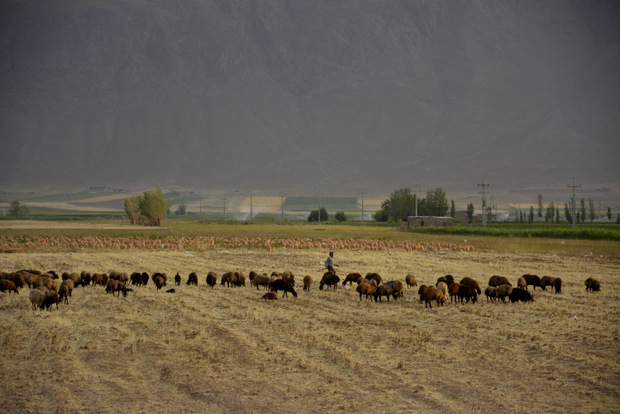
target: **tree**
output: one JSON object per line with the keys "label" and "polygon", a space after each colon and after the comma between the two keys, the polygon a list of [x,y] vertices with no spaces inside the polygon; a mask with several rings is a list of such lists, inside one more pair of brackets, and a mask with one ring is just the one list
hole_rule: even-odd
{"label": "tree", "polygon": [[380,222],[387,222],[389,219],[389,215],[386,210],[382,208],[382,209],[377,210],[374,214],[374,217],[375,221]]}
{"label": "tree", "polygon": [[533,223],[534,221],[534,210],[533,206],[530,206],[530,211],[528,217],[528,221],[529,223]]}
{"label": "tree", "polygon": [[473,203],[469,203],[467,206],[466,211],[466,215],[468,219],[469,223],[472,223],[474,214],[474,207]]}
{"label": "tree", "polygon": [[607,215],[608,221],[611,221],[612,215],[612,213],[610,207],[608,207],[607,210]]}
{"label": "tree", "polygon": [[554,217],[555,213],[555,207],[553,202],[550,202],[547,208],[545,215],[545,222],[549,222],[549,221],[553,222]]}
{"label": "tree", "polygon": [[448,204],[445,192],[443,191],[442,187],[436,187],[438,188],[431,189],[427,191],[426,197],[423,203],[424,215],[441,217],[446,215],[449,210]]}
{"label": "tree", "polygon": [[455,216],[456,211],[455,207],[455,203],[454,200],[451,200],[450,215],[453,219]]}
{"label": "tree", "polygon": [[124,204],[124,209],[132,225],[138,225],[143,224],[141,220],[142,218],[139,209],[139,196],[133,196],[125,199]]}
{"label": "tree", "polygon": [[403,188],[394,191],[389,198],[382,203],[381,207],[385,212],[387,214],[388,218],[394,221],[407,221],[407,217],[415,214],[415,197],[408,188]]}
{"label": "tree", "polygon": [[163,196],[162,190],[158,188],[156,190],[148,191],[139,196],[130,197],[125,200],[125,209],[132,224],[138,224],[154,226],[160,226],[166,214],[166,212],[173,204],[169,198]]}
{"label": "tree", "polygon": [[573,219],[572,217],[571,210],[567,203],[566,202],[564,207],[565,213],[565,217],[567,221],[571,224],[573,223]]}
{"label": "tree", "polygon": [[10,203],[9,215],[13,216],[17,219],[21,219],[25,217],[29,212],[29,210],[27,206],[21,203],[17,200],[15,200]]}
{"label": "tree", "polygon": [[338,222],[343,222],[347,221],[347,217],[343,210],[339,212],[336,212],[334,219]]}
{"label": "tree", "polygon": [[591,198],[588,199],[589,205],[589,218],[591,223],[593,222],[596,217],[596,212],[594,200]]}
{"label": "tree", "polygon": [[556,224],[559,224],[560,220],[560,211],[559,206],[556,206],[556,213],[555,220]]}
{"label": "tree", "polygon": [[[319,210],[312,210],[309,216],[308,217],[308,222],[318,222],[319,214]],[[320,214],[321,222],[327,222],[329,218],[327,211],[323,206],[320,210]]]}
{"label": "tree", "polygon": [[539,218],[539,221],[542,221],[543,209],[543,198],[542,194],[538,194],[538,199],[537,214]]}
{"label": "tree", "polygon": [[[584,223],[586,219],[586,211],[585,202],[584,198],[581,198],[580,201],[580,217],[581,223]],[[580,221],[576,222],[579,223],[579,222]]]}
{"label": "tree", "polygon": [[493,214],[492,213],[492,208],[491,206],[487,206],[486,209],[487,220],[488,222],[492,221]]}
{"label": "tree", "polygon": [[186,215],[187,211],[187,206],[183,204],[181,206],[180,204],[175,212],[175,215]]}

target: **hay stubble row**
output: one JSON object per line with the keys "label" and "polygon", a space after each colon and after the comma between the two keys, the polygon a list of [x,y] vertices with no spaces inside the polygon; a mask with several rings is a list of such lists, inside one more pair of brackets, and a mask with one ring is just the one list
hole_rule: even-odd
{"label": "hay stubble row", "polygon": [[[190,271],[199,272],[199,287],[179,286],[175,295],[156,291],[152,284],[120,298],[105,294],[103,288],[77,288],[68,304],[50,312],[31,312],[26,293],[0,296],[2,310],[0,376],[4,390],[0,402],[6,412],[179,412],[429,412],[614,412],[620,397],[619,331],[620,313],[616,259],[554,255],[452,251],[428,252],[389,249],[385,251],[336,250],[340,273],[378,271],[385,279],[403,279],[407,273],[415,273],[419,283],[433,283],[439,275],[472,276],[484,285],[492,274],[506,275],[511,280],[526,272],[561,276],[565,283],[562,296],[536,290],[534,304],[480,303],[425,309],[412,288],[406,291],[404,300],[376,303],[361,301],[354,290],[318,291],[321,263],[327,254],[325,249],[296,250],[279,248],[269,251],[262,249],[209,249],[201,251],[145,250],[1,254],[1,270],[36,268],[75,271],[163,271],[173,276],[179,270],[185,281]],[[259,299],[263,292],[250,287],[209,289],[204,282],[208,271],[293,271],[298,281],[308,273],[316,280],[309,294],[298,289],[299,297],[265,301]],[[602,283],[602,292],[586,294],[582,280],[596,275]]]}

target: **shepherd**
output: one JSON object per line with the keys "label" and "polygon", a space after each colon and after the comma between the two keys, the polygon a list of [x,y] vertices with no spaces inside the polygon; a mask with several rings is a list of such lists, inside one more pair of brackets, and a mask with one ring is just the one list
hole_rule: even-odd
{"label": "shepherd", "polygon": [[332,250],[330,253],[329,251],[329,255],[325,261],[325,268],[335,273],[334,266],[339,266],[336,264],[334,264],[333,256],[334,254]]}

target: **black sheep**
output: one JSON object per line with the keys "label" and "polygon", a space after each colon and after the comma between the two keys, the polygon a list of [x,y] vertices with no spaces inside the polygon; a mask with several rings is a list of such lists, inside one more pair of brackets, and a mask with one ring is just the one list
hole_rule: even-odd
{"label": "black sheep", "polygon": [[337,289],[337,284],[339,283],[340,279],[338,275],[328,272],[323,276],[323,277],[320,283],[319,289],[322,290],[325,285],[333,287],[335,289]]}
{"label": "black sheep", "polygon": [[[181,277],[178,272],[177,273],[174,278],[175,282],[175,285],[179,286],[181,283]],[[189,285],[189,280],[188,283]]]}
{"label": "black sheep", "polygon": [[189,275],[187,283],[187,285],[191,285],[192,284],[197,285],[198,283],[198,277],[196,272],[191,272]]}
{"label": "black sheep", "polygon": [[534,300],[532,294],[527,290],[520,288],[513,288],[511,293],[510,294],[510,301],[513,303],[518,301],[529,302],[527,301],[532,301]]}
{"label": "black sheep", "polygon": [[288,296],[288,291],[292,293],[294,297],[297,297],[297,294],[294,289],[291,283],[285,280],[281,279],[275,279],[271,284],[271,290],[277,293],[280,290],[284,292],[282,297],[287,296]]}

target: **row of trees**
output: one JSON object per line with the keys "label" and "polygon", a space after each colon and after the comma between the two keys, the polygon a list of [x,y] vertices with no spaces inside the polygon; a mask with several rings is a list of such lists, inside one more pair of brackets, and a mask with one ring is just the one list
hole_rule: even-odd
{"label": "row of trees", "polygon": [[173,203],[168,197],[164,197],[161,189],[144,192],[142,195],[130,197],[124,200],[124,208],[131,223],[132,224],[152,226],[160,226],[166,215],[167,210],[171,207]]}
{"label": "row of trees", "polygon": [[374,216],[376,221],[382,222],[389,221],[406,221],[408,216],[416,216],[416,203],[417,205],[417,215],[422,216],[445,216],[449,213],[454,218],[455,210],[455,205],[453,199],[449,207],[445,192],[440,186],[427,191],[426,197],[419,199],[417,194],[412,194],[410,188],[404,188],[396,190],[381,205],[381,209],[376,212]]}
{"label": "row of trees", "polygon": [[[320,222],[327,222],[329,219],[329,215],[326,209],[324,207],[319,210],[312,210],[308,218],[308,222],[318,222],[319,218],[320,213]],[[335,213],[334,220],[337,222],[343,222],[347,221],[347,217],[343,210]]]}

